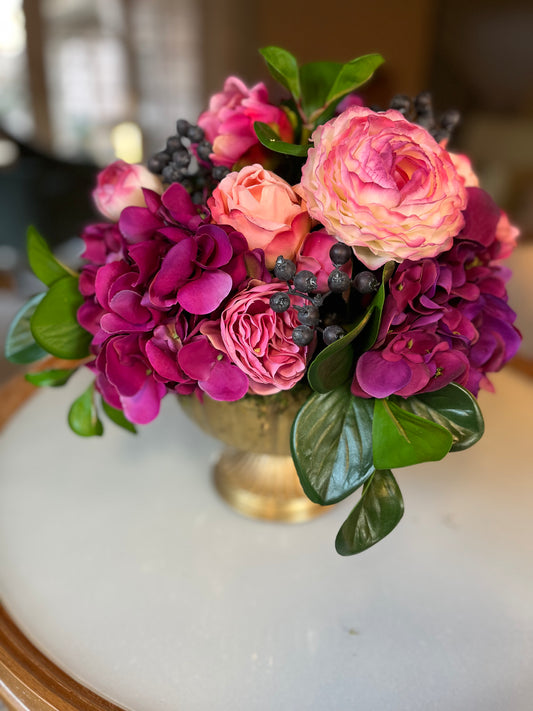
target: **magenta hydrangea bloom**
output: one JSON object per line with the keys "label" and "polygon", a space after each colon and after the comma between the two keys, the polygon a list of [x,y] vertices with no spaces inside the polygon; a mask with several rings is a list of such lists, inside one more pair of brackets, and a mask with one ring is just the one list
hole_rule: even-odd
{"label": "magenta hydrangea bloom", "polygon": [[[212,346],[198,330],[207,315],[212,316],[228,296],[247,286],[251,278],[271,281],[261,249],[250,250],[244,237],[231,227],[209,224],[206,209],[193,204],[188,192],[180,184],[173,184],[161,196],[149,190],[144,191],[146,207],[131,206],[123,210],[117,225],[92,225],[83,232],[86,248],[83,256],[90,261],[81,272],[79,285],[84,301],[78,312],[79,323],[94,336],[90,347],[96,359],[90,364],[96,375],[96,386],[108,403],[123,410],[132,422],[147,423],[157,415],[161,398],[166,392],[208,394],[215,399],[234,400],[244,396],[248,388],[248,380],[226,355]],[[204,367],[200,369],[195,361],[200,358]]]}
{"label": "magenta hydrangea bloom", "polygon": [[111,406],[123,410],[126,417],[132,422],[138,424],[145,424],[153,420],[159,413],[161,400],[166,393],[166,386],[159,381],[149,366],[143,351],[145,336],[123,334],[109,338],[102,346],[95,361],[91,364],[91,368],[96,374],[96,386],[104,398]]}
{"label": "magenta hydrangea bloom", "polygon": [[488,194],[479,188],[469,188],[464,228],[456,238],[451,249],[437,257],[414,262],[407,260],[400,264],[389,283],[379,335],[374,347],[359,358],[352,387],[353,394],[365,397],[386,397],[392,393],[404,396],[436,390],[452,382],[462,385],[476,395],[481,387],[492,389],[486,373],[498,371],[517,352],[521,338],[513,323],[516,316],[507,303],[506,280],[509,274],[497,261],[501,249],[496,233],[501,213]]}

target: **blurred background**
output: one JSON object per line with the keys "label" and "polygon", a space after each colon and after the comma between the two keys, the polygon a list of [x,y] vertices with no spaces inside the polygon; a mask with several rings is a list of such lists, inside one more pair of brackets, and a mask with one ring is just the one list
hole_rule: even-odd
{"label": "blurred background", "polygon": [[[23,252],[27,225],[34,224],[60,254],[70,255],[82,226],[96,217],[89,195],[99,168],[117,157],[137,163],[161,148],[180,117],[194,120],[229,73],[237,74],[250,83],[269,78],[256,48],[273,44],[288,48],[302,62],[324,59],[344,61],[369,52],[381,51],[387,62],[363,93],[367,103],[386,107],[393,93],[415,94],[431,88],[437,111],[459,108],[463,118],[451,149],[469,154],[484,186],[522,229],[521,244],[512,260],[516,275],[510,289],[512,304],[519,312],[518,326],[525,332],[524,353],[533,357],[533,291],[530,276],[533,265],[533,6],[530,0],[369,0],[304,0],[57,0],[0,0],[0,340],[21,298],[38,289],[27,274]],[[0,369],[0,379],[11,372],[5,362]]]}

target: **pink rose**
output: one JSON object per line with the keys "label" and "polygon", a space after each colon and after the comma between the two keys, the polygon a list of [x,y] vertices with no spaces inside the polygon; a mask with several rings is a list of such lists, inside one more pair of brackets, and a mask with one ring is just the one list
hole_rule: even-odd
{"label": "pink rose", "polygon": [[307,347],[299,347],[292,341],[292,331],[299,324],[296,311],[292,308],[282,313],[276,313],[271,309],[269,301],[273,294],[286,290],[285,284],[277,282],[268,284],[259,283],[237,294],[228,304],[222,313],[219,321],[208,322],[201,327],[201,332],[208,336],[215,348],[224,352],[235,365],[249,377],[251,392],[261,395],[267,395],[290,389],[304,377],[307,363],[314,349],[314,344]]}
{"label": "pink rose", "polygon": [[287,182],[257,163],[225,176],[207,202],[214,222],[229,225],[244,235],[251,250],[258,248],[264,250],[267,269],[272,269],[278,256],[282,255],[288,259],[292,259],[311,226],[311,220],[299,197]]}
{"label": "pink rose", "polygon": [[449,155],[459,176],[462,180],[465,187],[479,187],[479,180],[473,169],[470,159],[466,155],[449,152]]}
{"label": "pink rose", "polygon": [[[267,154],[257,139],[253,125],[255,121],[260,121],[268,124],[279,133],[282,140],[290,142],[293,136],[293,130],[286,114],[281,108],[269,104],[267,88],[260,82],[249,90],[239,78],[233,76],[226,79],[223,91],[212,96],[209,103],[209,109],[200,115],[197,123],[204,131],[207,139],[213,146],[213,152],[211,156],[213,163],[231,168],[255,145],[261,154]],[[256,159],[261,159],[259,154]]]}
{"label": "pink rose", "polygon": [[145,207],[146,205],[143,193],[143,188],[147,188],[160,194],[164,191],[161,181],[144,166],[129,164],[122,160],[116,160],[98,174],[96,187],[92,194],[98,210],[106,217],[112,221],[117,222],[123,209],[129,206],[136,206]]}
{"label": "pink rose", "polygon": [[462,211],[466,205],[466,190],[449,155],[423,128],[407,121],[400,112],[393,110],[376,113],[367,108],[354,106],[315,130],[311,137],[314,145],[302,170],[301,190],[311,216],[322,223],[328,232],[340,241],[352,246],[358,258],[369,268],[376,269],[389,260],[400,262],[406,259],[418,260],[425,257],[432,257],[450,248],[464,221]]}
{"label": "pink rose", "polygon": [[[295,259],[297,271],[308,270],[317,277],[318,292],[326,292],[329,290],[328,283],[328,277],[335,267],[331,261],[329,254],[330,249],[336,243],[336,239],[323,230],[310,232],[305,238],[299,249]],[[352,264],[351,260],[346,264],[339,268],[350,276],[352,271]]]}

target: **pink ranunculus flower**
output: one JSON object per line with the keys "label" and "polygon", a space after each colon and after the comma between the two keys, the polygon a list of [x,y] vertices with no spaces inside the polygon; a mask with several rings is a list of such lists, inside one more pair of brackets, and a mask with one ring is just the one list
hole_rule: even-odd
{"label": "pink ranunculus flower", "polygon": [[499,251],[497,257],[499,259],[507,259],[512,253],[517,244],[517,240],[521,231],[510,222],[507,214],[502,210],[496,229],[496,239],[499,243]]}
{"label": "pink ranunculus flower", "polygon": [[265,169],[259,164],[254,164],[231,173],[222,180],[209,199],[208,204],[214,222],[231,226],[245,237],[251,250],[259,248],[264,250],[267,269],[272,269],[278,256],[282,255],[289,260],[295,255],[311,226],[311,220],[305,206],[300,198],[289,184],[272,172]]}
{"label": "pink ranunculus flower", "polygon": [[[320,293],[329,291],[328,278],[330,274],[335,268],[329,256],[330,249],[336,243],[336,239],[323,230],[318,230],[309,233],[305,238],[299,249],[295,259],[297,271],[308,270],[317,277],[317,289]],[[352,261],[350,260],[339,268],[350,276],[352,272]]]}
{"label": "pink ranunculus flower", "polygon": [[449,155],[426,130],[406,120],[400,112],[393,110],[377,113],[367,108],[354,106],[315,130],[311,137],[314,145],[302,170],[301,190],[311,216],[323,224],[327,231],[340,241],[352,246],[357,257],[369,268],[376,269],[388,261],[416,260],[434,256],[450,248],[463,223],[462,211],[466,205],[466,190]]}
{"label": "pink ranunculus flower", "polygon": [[[212,96],[209,103],[209,109],[200,115],[197,123],[204,131],[207,139],[213,146],[211,157],[213,163],[231,168],[253,147],[262,149],[255,133],[253,123],[259,121],[268,124],[279,133],[282,140],[290,142],[293,136],[293,129],[286,114],[280,107],[269,104],[267,89],[263,83],[258,83],[249,90],[238,77],[231,76],[225,80],[223,91]],[[266,148],[260,151],[266,154]]]}
{"label": "pink ranunculus flower", "polygon": [[314,349],[315,344],[305,347],[298,347],[292,339],[293,329],[298,325],[297,312],[291,308],[283,313],[276,313],[271,309],[269,301],[272,295],[281,291],[286,291],[286,285],[278,282],[268,284],[252,282],[252,286],[233,297],[223,311],[219,320],[204,323],[200,328],[201,332],[208,336],[214,347],[226,354],[237,367],[248,376],[252,394],[267,395],[290,389],[305,376],[307,363]]}
{"label": "pink ranunculus flower", "polygon": [[97,179],[97,185],[92,194],[97,208],[104,216],[113,221],[117,222],[123,209],[129,206],[146,206],[145,199],[142,188],[147,188],[159,194],[163,193],[163,186],[159,178],[142,165],[129,164],[122,160],[116,160],[99,173]]}

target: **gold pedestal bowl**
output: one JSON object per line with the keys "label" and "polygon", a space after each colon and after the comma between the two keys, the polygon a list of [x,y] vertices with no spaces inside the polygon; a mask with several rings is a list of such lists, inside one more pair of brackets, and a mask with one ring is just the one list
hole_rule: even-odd
{"label": "gold pedestal bowl", "polygon": [[299,387],[292,390],[268,396],[248,396],[235,402],[214,401],[205,395],[202,403],[195,396],[179,397],[184,412],[206,432],[227,445],[214,467],[214,483],[222,498],[235,509],[246,516],[263,519],[288,522],[299,522],[308,520],[324,512],[325,508],[311,502],[304,493],[300,483],[291,457],[289,440],[292,423],[296,414],[310,392],[306,387]]}

